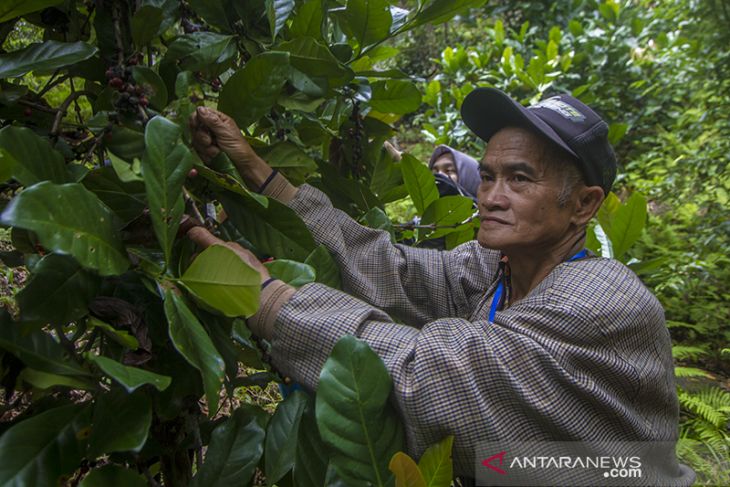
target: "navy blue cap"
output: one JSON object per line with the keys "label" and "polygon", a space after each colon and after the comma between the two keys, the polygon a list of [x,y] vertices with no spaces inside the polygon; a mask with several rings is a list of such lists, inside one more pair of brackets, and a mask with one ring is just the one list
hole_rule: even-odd
{"label": "navy blue cap", "polygon": [[560,95],[548,98],[528,107],[523,106],[503,92],[494,88],[477,88],[468,94],[462,103],[461,114],[466,125],[483,140],[488,142],[494,134],[505,127],[514,126],[531,129],[541,134],[577,159],[581,171],[588,186],[600,186],[607,195],[616,177],[617,163],[615,154],[608,140],[608,126],[604,120],[589,107],[577,99],[569,95]]}

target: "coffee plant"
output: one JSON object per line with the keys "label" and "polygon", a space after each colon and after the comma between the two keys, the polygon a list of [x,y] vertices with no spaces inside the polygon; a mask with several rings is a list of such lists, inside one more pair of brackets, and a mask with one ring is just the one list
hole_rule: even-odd
{"label": "coffee plant", "polygon": [[[295,183],[308,182],[325,191],[337,206],[371,226],[388,228],[383,204],[410,195],[423,217],[419,238],[449,237],[451,246],[470,237],[471,203],[438,200],[430,172],[411,156],[396,164],[381,148],[399,118],[420,108],[421,92],[407,75],[396,69],[383,69],[381,62],[397,53],[390,39],[427,24],[441,23],[485,0],[394,2],[386,0],[6,0],[0,6],[0,178],[3,199],[0,219],[13,245],[0,254],[7,269],[30,272],[13,305],[0,311],[0,379],[3,389],[0,430],[0,485],[86,485],[385,485],[408,478],[420,485],[450,485],[450,437],[432,448],[416,463],[403,453],[403,434],[396,413],[387,402],[391,387],[387,369],[366,344],[348,336],[338,343],[323,370],[316,398],[297,391],[278,404],[272,416],[252,401],[245,391],[283,380],[265,362],[267,344],[253,338],[244,321],[258,306],[259,276],[228,248],[216,245],[198,253],[183,235],[192,221],[247,247],[268,264],[271,274],[296,286],[315,281],[339,287],[339,271],[325,248],[317,245],[305,226],[287,206],[249,191],[224,154],[205,166],[190,147],[188,119],[197,106],[214,106],[233,117],[258,153]],[[352,431],[346,442],[337,434]]]}

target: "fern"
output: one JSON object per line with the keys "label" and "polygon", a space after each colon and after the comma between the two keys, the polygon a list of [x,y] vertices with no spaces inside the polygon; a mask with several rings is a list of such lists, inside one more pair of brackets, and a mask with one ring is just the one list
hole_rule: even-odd
{"label": "fern", "polygon": [[675,366],[675,377],[696,377],[711,378],[709,373],[699,368],[691,367]]}
{"label": "fern", "polygon": [[672,347],[672,355],[675,360],[683,360],[687,359],[695,361],[700,357],[707,354],[707,351],[704,349],[696,346],[676,345]]}
{"label": "fern", "polygon": [[[715,397],[706,391],[690,393],[681,389],[677,392],[680,404],[683,408],[715,426],[717,428],[726,427],[728,420],[728,413],[717,407],[713,401],[708,399]],[[728,394],[721,390],[720,393]]]}

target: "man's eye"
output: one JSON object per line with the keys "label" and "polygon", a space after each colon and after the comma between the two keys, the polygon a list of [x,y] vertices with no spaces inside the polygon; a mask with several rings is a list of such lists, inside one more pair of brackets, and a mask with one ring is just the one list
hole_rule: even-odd
{"label": "man's eye", "polygon": [[480,175],[481,181],[486,182],[494,180],[492,179],[494,178],[490,175],[485,173],[481,173]]}
{"label": "man's eye", "polygon": [[525,176],[520,174],[517,174],[513,176],[514,181],[519,182],[528,182],[529,180],[529,178]]}

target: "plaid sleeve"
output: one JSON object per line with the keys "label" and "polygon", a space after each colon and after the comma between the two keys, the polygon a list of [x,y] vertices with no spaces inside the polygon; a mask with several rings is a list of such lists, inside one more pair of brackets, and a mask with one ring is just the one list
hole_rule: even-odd
{"label": "plaid sleeve", "polygon": [[288,203],[305,222],[317,242],[326,246],[340,267],[344,290],[380,309],[399,320],[413,326],[441,317],[452,316],[467,317],[484,294],[495,275],[499,256],[497,252],[481,248],[476,241],[469,242],[451,251],[445,252],[432,249],[421,249],[392,243],[387,232],[362,226],[342,211],[334,208],[326,195],[311,186],[303,185],[298,190],[295,197]]}
{"label": "plaid sleeve", "polygon": [[[272,361],[281,371],[311,389],[316,389],[320,371],[336,340],[349,333],[366,341],[382,359],[394,380],[394,400],[402,415],[406,428],[409,453],[417,457],[428,447],[449,434],[455,435],[454,454],[455,473],[473,476],[475,447],[481,442],[503,439],[543,440],[593,440],[676,441],[678,412],[671,359],[671,349],[660,306],[647,290],[626,283],[626,276],[604,270],[602,274],[584,263],[559,266],[532,294],[497,315],[492,325],[484,319],[444,318],[428,322],[419,329],[394,323],[388,314],[356,298],[316,283],[299,288],[278,314],[272,341]],[[680,469],[673,452],[667,452],[663,468],[674,485],[687,485],[687,471]],[[606,268],[597,258],[596,269]]]}

